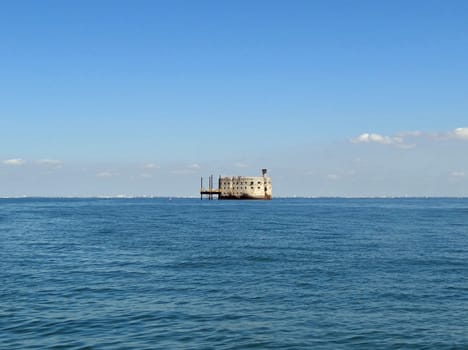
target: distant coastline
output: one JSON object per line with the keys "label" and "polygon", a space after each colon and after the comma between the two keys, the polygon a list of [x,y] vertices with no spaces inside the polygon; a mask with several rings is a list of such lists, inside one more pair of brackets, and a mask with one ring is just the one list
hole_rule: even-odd
{"label": "distant coastline", "polygon": [[[200,200],[199,196],[175,196],[137,195],[133,196],[133,195],[88,196],[33,196],[26,195],[22,196],[0,196],[0,199],[193,199]],[[277,196],[273,199],[281,200],[288,199],[362,199],[468,199],[468,196]]]}

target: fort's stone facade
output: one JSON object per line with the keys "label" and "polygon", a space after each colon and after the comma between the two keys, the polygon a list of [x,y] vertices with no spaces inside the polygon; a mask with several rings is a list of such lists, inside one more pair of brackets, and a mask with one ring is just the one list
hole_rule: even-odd
{"label": "fort's stone facade", "polygon": [[233,177],[219,177],[219,199],[272,199],[272,185],[271,178],[264,176],[253,177],[239,176]]}

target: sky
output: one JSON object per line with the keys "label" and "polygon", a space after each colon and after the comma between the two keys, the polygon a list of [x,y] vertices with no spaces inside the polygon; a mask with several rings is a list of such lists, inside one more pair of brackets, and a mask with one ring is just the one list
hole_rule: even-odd
{"label": "sky", "polygon": [[349,197],[398,196],[468,196],[468,2],[463,0],[408,0],[377,1],[323,0],[129,1],[33,1],[0,1],[0,196],[198,196],[200,176],[260,175],[264,167],[272,178],[274,196],[340,196]]}

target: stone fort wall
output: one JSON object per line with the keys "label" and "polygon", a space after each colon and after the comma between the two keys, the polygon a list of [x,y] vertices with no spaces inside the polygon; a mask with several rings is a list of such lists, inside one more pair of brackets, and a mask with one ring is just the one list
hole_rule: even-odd
{"label": "stone fort wall", "polygon": [[219,199],[272,199],[272,185],[271,178],[264,176],[253,177],[238,176],[234,177],[219,177],[219,188],[220,192]]}

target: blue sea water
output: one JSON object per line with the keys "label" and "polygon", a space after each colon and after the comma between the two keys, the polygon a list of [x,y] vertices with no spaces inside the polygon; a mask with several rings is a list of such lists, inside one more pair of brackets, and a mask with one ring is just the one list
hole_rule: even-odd
{"label": "blue sea water", "polygon": [[468,199],[275,199],[271,201],[203,201],[191,199],[0,199],[0,349],[464,349],[468,348]]}

